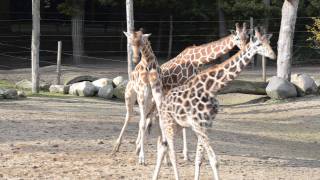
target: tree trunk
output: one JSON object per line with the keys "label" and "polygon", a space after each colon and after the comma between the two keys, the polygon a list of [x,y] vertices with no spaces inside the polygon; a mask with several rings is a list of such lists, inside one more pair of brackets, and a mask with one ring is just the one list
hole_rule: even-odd
{"label": "tree trunk", "polygon": [[83,57],[83,27],[84,23],[83,19],[84,13],[84,1],[82,0],[73,0],[73,4],[75,8],[75,13],[72,17],[72,33],[73,53],[73,60],[74,64],[78,65],[82,63],[81,58],[82,55]]}
{"label": "tree trunk", "polygon": [[[134,30],[134,26],[133,9],[133,0],[126,0],[126,9],[127,27],[127,32]],[[129,39],[127,39],[127,53],[128,55],[127,59],[128,63],[128,77],[130,77],[130,75],[134,67],[133,62],[133,54],[132,49],[129,43]]]}
{"label": "tree trunk", "polygon": [[224,88],[219,91],[219,94],[236,93],[250,94],[261,95],[266,95],[266,88],[268,83],[264,82],[254,82],[238,80],[233,80],[235,81],[230,82],[230,84]]}
{"label": "tree trunk", "polygon": [[32,69],[32,93],[38,93],[39,91],[39,56],[40,36],[40,0],[32,0],[32,40],[31,49]]}
{"label": "tree trunk", "polygon": [[[217,8],[218,6],[217,12],[218,10],[219,26],[219,36],[220,38],[226,36],[227,34],[226,24],[225,19],[225,15],[220,3],[221,3],[220,0],[218,0],[218,4]],[[228,59],[229,57],[229,53],[226,54],[222,56],[221,57],[222,60]]]}
{"label": "tree trunk", "polygon": [[[266,5],[267,9],[266,17],[264,21],[264,33],[268,32],[269,22],[270,12],[269,14],[270,4],[270,0],[263,0],[263,3]],[[266,69],[267,63],[266,58],[265,56],[261,56],[262,70],[262,78],[263,82],[266,82]]]}
{"label": "tree trunk", "polygon": [[298,3],[299,5],[299,0],[285,0],[283,5],[282,8],[282,15],[280,31],[278,43],[278,48],[277,69],[277,76],[286,79],[290,81],[291,72],[292,50],[295,26],[297,15]]}

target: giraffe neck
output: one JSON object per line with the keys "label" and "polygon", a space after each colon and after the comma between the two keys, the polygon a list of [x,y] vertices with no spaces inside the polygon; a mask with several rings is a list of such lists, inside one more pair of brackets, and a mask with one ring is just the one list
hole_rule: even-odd
{"label": "giraffe neck", "polygon": [[193,79],[193,80],[189,86],[194,86],[198,84],[199,80],[204,84],[205,89],[211,93],[215,93],[217,92],[222,88],[227,85],[227,83],[235,79],[244,68],[249,64],[252,59],[252,58],[256,53],[256,47],[253,47],[251,43],[250,43],[246,45],[246,47],[230,58],[228,60],[217,66],[210,67],[210,68],[204,71]]}
{"label": "giraffe neck", "polygon": [[161,102],[162,104],[163,90],[162,92],[163,87],[162,83],[161,70],[157,60],[152,49],[151,44],[148,39],[147,41],[146,39],[145,45],[142,47],[141,52],[142,56],[141,61],[146,65],[148,73],[148,79],[150,84],[153,97],[158,110],[160,110]]}
{"label": "giraffe neck", "polygon": [[200,52],[202,56],[201,57],[199,60],[199,65],[204,64],[206,64],[213,61],[232,50],[233,48],[236,44],[234,43],[233,36],[231,33],[230,35],[220,39],[220,40],[209,43],[202,47],[201,48]]}
{"label": "giraffe neck", "polygon": [[142,55],[141,59],[144,63],[144,64],[148,66],[151,63],[155,61],[155,56],[151,46],[151,44],[149,40],[145,40],[145,43],[143,47],[142,45],[141,52],[141,57]]}

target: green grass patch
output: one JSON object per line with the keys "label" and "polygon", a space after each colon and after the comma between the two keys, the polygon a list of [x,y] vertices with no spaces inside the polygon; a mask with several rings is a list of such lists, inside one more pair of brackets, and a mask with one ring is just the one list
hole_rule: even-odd
{"label": "green grass patch", "polygon": [[73,96],[68,94],[52,93],[51,93],[47,91],[41,91],[37,94],[33,94],[32,92],[28,90],[29,91],[25,91],[26,95],[29,97],[41,97],[56,98],[71,98],[75,96]]}
{"label": "green grass patch", "polygon": [[0,80],[0,88],[15,88],[15,84],[6,80]]}

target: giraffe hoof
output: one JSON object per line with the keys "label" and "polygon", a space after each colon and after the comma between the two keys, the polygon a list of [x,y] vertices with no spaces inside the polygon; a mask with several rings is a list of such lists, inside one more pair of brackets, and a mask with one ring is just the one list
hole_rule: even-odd
{"label": "giraffe hoof", "polygon": [[141,165],[145,166],[146,165],[145,162],[144,158],[139,158],[139,165]]}
{"label": "giraffe hoof", "polygon": [[190,158],[188,157],[190,156],[184,156],[183,160],[187,162],[191,162]]}
{"label": "giraffe hoof", "polygon": [[172,165],[170,161],[166,161],[165,164],[166,166],[171,167]]}
{"label": "giraffe hoof", "polygon": [[120,144],[116,144],[113,148],[111,154],[115,154],[115,153],[119,152],[119,150]]}

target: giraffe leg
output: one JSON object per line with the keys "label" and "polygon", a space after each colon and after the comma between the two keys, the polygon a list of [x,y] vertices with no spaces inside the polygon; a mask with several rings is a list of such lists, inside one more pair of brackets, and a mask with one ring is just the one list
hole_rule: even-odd
{"label": "giraffe leg", "polygon": [[169,153],[169,157],[171,162],[175,177],[176,180],[179,180],[179,175],[176,163],[176,159],[174,147],[174,133],[175,133],[173,129],[171,131],[171,127],[166,134],[167,141],[168,145]]}
{"label": "giraffe leg", "polygon": [[119,136],[113,148],[112,153],[113,154],[119,151],[119,150],[121,143],[124,132],[127,126],[130,119],[132,118],[133,114],[133,107],[137,97],[136,98],[136,93],[133,88],[131,83],[129,82],[126,88],[125,94],[125,98],[126,110],[127,110],[124,124],[122,128]]}
{"label": "giraffe leg", "polygon": [[200,178],[200,168],[202,163],[203,155],[203,146],[201,142],[200,142],[198,138],[197,147],[195,161],[195,175],[194,179],[197,180],[201,179]]}
{"label": "giraffe leg", "polygon": [[153,175],[152,179],[155,180],[159,179],[158,178],[158,177],[160,170],[163,159],[165,154],[166,154],[167,150],[167,143],[164,139],[159,136],[157,146],[157,158],[156,165]]}
{"label": "giraffe leg", "polygon": [[188,152],[187,141],[186,132],[186,128],[183,128],[182,133],[183,131],[183,151],[184,159],[185,161],[189,161]]}
{"label": "giraffe leg", "polygon": [[149,97],[147,96],[149,95],[148,91],[148,87],[145,88],[143,92],[144,93],[138,94],[138,101],[140,112],[139,130],[140,136],[140,140],[137,147],[136,148],[136,152],[139,153],[139,164],[140,164],[144,165],[145,163],[144,147],[145,131],[146,120],[147,112],[147,102]]}
{"label": "giraffe leg", "polygon": [[209,161],[212,169],[214,178],[215,180],[219,180],[218,168],[218,164],[216,156],[211,146],[210,145],[208,138],[206,137],[199,136],[200,140],[203,144],[207,152]]}

